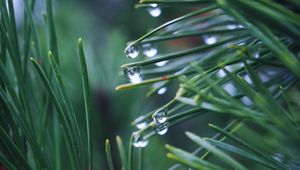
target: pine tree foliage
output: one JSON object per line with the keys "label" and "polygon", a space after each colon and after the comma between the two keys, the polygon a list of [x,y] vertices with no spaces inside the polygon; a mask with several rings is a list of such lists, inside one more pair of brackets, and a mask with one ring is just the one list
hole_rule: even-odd
{"label": "pine tree foliage", "polygon": [[[115,137],[122,169],[143,169],[143,149],[154,135],[165,135],[168,129],[205,114],[217,115],[225,115],[229,118],[226,126],[219,126],[209,121],[206,126],[216,132],[214,136],[203,136],[194,132],[186,132],[186,140],[193,141],[197,149],[193,151],[166,144],[167,157],[176,163],[169,169],[179,169],[184,166],[195,169],[299,169],[300,142],[299,129],[300,120],[299,111],[299,93],[298,80],[300,76],[299,57],[300,21],[300,3],[296,0],[259,0],[255,1],[237,0],[143,0],[135,7],[143,9],[171,8],[178,7],[190,12],[163,24],[130,43],[125,52],[131,59],[141,55],[141,49],[145,50],[156,45],[188,38],[194,38],[203,40],[190,46],[175,48],[146,59],[122,65],[125,74],[133,83],[118,86],[116,90],[124,90],[144,86],[152,86],[146,96],[150,96],[164,87],[175,84],[178,88],[173,99],[150,112],[143,114],[132,122],[133,126],[146,122],[146,126],[132,133],[127,150],[120,136]],[[43,31],[47,40],[47,46],[42,42],[33,14],[35,0],[25,1],[23,33],[17,31],[13,0],[0,0],[0,163],[9,169],[92,169],[92,140],[90,122],[90,98],[88,77],[82,40],[78,41],[78,59],[81,65],[85,112],[85,134],[79,129],[78,114],[73,107],[62,76],[61,67],[51,0],[45,0],[46,8],[45,22],[47,26]],[[106,140],[105,149],[109,168],[114,169],[114,162],[112,158],[110,141]],[[47,49],[46,55],[43,49]]]}
{"label": "pine tree foliage", "polygon": [[[207,121],[208,127],[215,131],[216,136],[200,137],[203,135],[190,132],[186,132],[186,137],[200,147],[194,151],[188,151],[183,148],[166,145],[168,158],[178,163],[169,168],[173,170],[184,166],[194,169],[300,169],[299,160],[299,144],[300,140],[299,125],[298,79],[300,78],[299,55],[300,21],[300,3],[295,0],[280,1],[268,0],[247,1],[243,0],[141,0],[136,8],[148,9],[181,7],[180,8],[190,12],[167,22],[152,30],[129,44],[124,53],[130,58],[134,58],[140,55],[141,51],[149,50],[149,45],[154,49],[157,44],[166,43],[185,38],[200,38],[204,41],[187,48],[174,48],[157,56],[122,65],[125,74],[132,83],[120,85],[115,89],[122,90],[155,84],[160,84],[150,89],[148,96],[160,89],[171,84],[178,84],[178,90],[171,101],[148,113],[143,114],[132,122],[133,126],[147,121],[147,125],[133,133],[129,146],[128,157],[124,156],[126,152],[122,143],[118,137],[118,146],[124,169],[141,168],[143,163],[139,152],[151,141],[151,137],[167,133],[168,128],[172,128],[178,124],[204,114],[227,115],[229,119],[227,126],[221,127]],[[161,67],[154,66],[163,62],[168,63]],[[138,152],[138,157],[132,157],[133,152]],[[112,162],[108,156],[110,167],[113,167]]]}
{"label": "pine tree foliage", "polygon": [[[64,168],[77,169],[91,169],[92,165],[90,127],[89,128],[90,102],[89,85],[82,40],[79,39],[78,45],[80,60],[82,71],[82,79],[84,98],[86,117],[86,136],[81,133],[77,119],[78,113],[75,112],[63,81],[61,70],[59,54],[51,0],[45,0],[46,9],[45,22],[48,26],[42,30],[47,38],[47,46],[41,42],[41,35],[39,34],[33,13],[35,6],[35,0],[29,1],[24,1],[24,26],[22,31],[17,31],[16,21],[13,0],[0,0],[0,39],[1,43],[0,52],[0,78],[1,82],[0,95],[0,164],[8,169],[60,169]],[[87,151],[83,145],[83,140],[87,140]],[[48,53],[43,52],[42,49],[47,49]],[[70,162],[66,165],[64,161]]]}

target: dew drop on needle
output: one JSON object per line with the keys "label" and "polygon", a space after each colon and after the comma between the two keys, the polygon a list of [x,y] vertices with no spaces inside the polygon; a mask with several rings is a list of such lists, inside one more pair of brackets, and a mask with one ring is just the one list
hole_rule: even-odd
{"label": "dew drop on needle", "polygon": [[131,67],[124,69],[124,73],[127,79],[128,79],[133,83],[137,83],[142,81],[141,74],[141,68],[138,66],[133,66],[135,67]]}
{"label": "dew drop on needle", "polygon": [[157,134],[159,135],[163,135],[167,133],[169,125],[169,122],[163,122],[165,123],[161,123],[155,124],[155,125],[154,129]]}
{"label": "dew drop on needle", "polygon": [[136,45],[131,45],[127,47],[125,51],[126,57],[131,58],[136,58],[138,56],[139,52],[138,46]]}
{"label": "dew drop on needle", "polygon": [[167,111],[169,111],[165,108],[161,109],[160,109],[155,112],[152,116],[152,117],[155,122],[156,123],[160,124],[166,122],[168,118],[167,115]]}
{"label": "dew drop on needle", "polygon": [[134,132],[133,135],[133,143],[132,143],[134,147],[139,147],[139,148],[147,146],[148,142],[148,140],[145,140],[143,136],[137,132]]}

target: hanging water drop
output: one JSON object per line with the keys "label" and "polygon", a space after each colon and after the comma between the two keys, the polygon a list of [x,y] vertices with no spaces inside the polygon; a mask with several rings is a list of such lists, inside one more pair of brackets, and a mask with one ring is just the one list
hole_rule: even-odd
{"label": "hanging water drop", "polygon": [[163,135],[167,133],[169,125],[169,122],[165,122],[163,123],[155,124],[155,125],[154,129],[157,134],[159,135]]}
{"label": "hanging water drop", "polygon": [[167,121],[168,117],[167,116],[167,111],[169,111],[165,108],[161,109],[160,109],[155,112],[152,116],[153,120],[158,124],[161,124]]}
{"label": "hanging water drop", "polygon": [[143,47],[143,54],[148,57],[154,57],[157,53],[158,52],[157,48],[156,48],[151,44],[145,44],[141,47]]}
{"label": "hanging water drop", "polygon": [[167,61],[161,61],[154,64],[157,65],[155,66],[161,67],[167,64],[169,62]]}
{"label": "hanging water drop", "polygon": [[156,17],[160,16],[161,12],[160,6],[159,8],[157,4],[150,4],[150,7],[148,9],[149,14],[154,17]]}
{"label": "hanging water drop", "polygon": [[138,83],[142,81],[140,68],[139,66],[135,66],[135,67],[126,68],[124,71],[125,76],[133,83]]}
{"label": "hanging water drop", "polygon": [[143,136],[137,132],[134,132],[133,135],[133,143],[132,143],[134,147],[143,147],[147,146],[148,142],[148,140],[145,140]]}
{"label": "hanging water drop", "polygon": [[160,88],[157,92],[157,94],[161,95],[165,93],[167,90],[167,88],[165,87]]}
{"label": "hanging water drop", "polygon": [[213,44],[217,42],[217,37],[215,36],[203,36],[204,42],[209,45]]}
{"label": "hanging water drop", "polygon": [[128,46],[125,50],[125,53],[128,58],[136,58],[138,56],[139,52],[138,46],[136,45],[132,45]]}
{"label": "hanging water drop", "polygon": [[139,129],[142,129],[146,127],[147,125],[147,123],[146,122],[142,122],[137,124],[136,123],[136,127]]}

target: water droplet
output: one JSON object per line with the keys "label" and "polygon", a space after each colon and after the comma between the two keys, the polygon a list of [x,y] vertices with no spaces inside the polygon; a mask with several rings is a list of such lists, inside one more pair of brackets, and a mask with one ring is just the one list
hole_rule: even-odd
{"label": "water droplet", "polygon": [[148,140],[145,140],[144,137],[137,132],[134,132],[133,135],[133,146],[136,147],[143,147],[147,146],[148,142]]}
{"label": "water droplet", "polygon": [[155,125],[154,129],[157,134],[159,135],[163,135],[167,133],[169,125],[169,122],[165,122],[163,123],[155,124]]}
{"label": "water droplet", "polygon": [[130,45],[125,49],[125,53],[128,58],[136,58],[138,56],[139,52],[138,46],[136,45]]}
{"label": "water droplet", "polygon": [[146,127],[147,125],[147,123],[146,122],[142,122],[137,124],[136,123],[136,127],[139,129],[142,129]]}
{"label": "water droplet", "polygon": [[226,27],[231,30],[238,28],[238,26],[236,25],[227,25]]}
{"label": "water droplet", "polygon": [[157,5],[159,4],[153,3],[148,5],[150,5],[150,6],[154,8],[159,6]]}
{"label": "water droplet", "polygon": [[163,81],[158,81],[160,82],[156,82],[152,84],[152,87],[157,88],[158,88],[164,85],[166,83]]}
{"label": "water droplet", "polygon": [[164,108],[157,110],[152,116],[153,119],[156,123],[161,124],[167,121],[168,117],[167,116],[167,110],[168,112],[167,108]]}
{"label": "water droplet", "polygon": [[160,16],[161,12],[160,6],[159,8],[157,4],[150,4],[150,7],[148,9],[149,14],[154,17],[156,17]]}
{"label": "water droplet", "polygon": [[204,42],[209,45],[213,44],[217,42],[217,37],[215,36],[203,36]]}
{"label": "water droplet", "polygon": [[254,58],[260,58],[260,53],[258,51],[256,54],[255,52]]}
{"label": "water droplet", "polygon": [[167,90],[167,88],[165,87],[160,88],[157,92],[157,94],[161,95],[165,93]]}
{"label": "water droplet", "polygon": [[222,69],[220,69],[216,74],[218,78],[222,78],[226,76],[226,74],[224,70]]}
{"label": "water droplet", "polygon": [[157,53],[158,52],[157,48],[156,48],[151,44],[145,44],[141,47],[143,47],[143,54],[148,57],[154,57]]}
{"label": "water droplet", "polygon": [[239,25],[236,27],[241,28],[246,28],[242,25]]}
{"label": "water droplet", "polygon": [[140,68],[139,66],[135,66],[135,67],[126,68],[124,71],[125,76],[133,83],[138,83],[142,81]]}
{"label": "water droplet", "polygon": [[161,67],[167,64],[169,62],[167,61],[161,61],[154,64],[157,65],[155,66]]}

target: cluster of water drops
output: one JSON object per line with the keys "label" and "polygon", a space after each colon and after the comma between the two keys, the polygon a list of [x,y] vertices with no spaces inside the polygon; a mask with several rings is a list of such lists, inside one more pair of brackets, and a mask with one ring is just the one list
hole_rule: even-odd
{"label": "cluster of water drops", "polygon": [[[134,147],[145,147],[148,143],[149,141],[145,139],[144,135],[138,131],[137,132],[133,132],[133,143],[132,143]],[[136,123],[136,128],[139,130],[143,129],[147,127],[147,122],[143,120],[146,118],[143,116],[141,116],[135,120],[137,124]]]}
{"label": "cluster of water drops", "polygon": [[159,135],[163,135],[167,133],[169,125],[167,113],[168,110],[165,108],[164,108],[157,110],[152,116],[152,117],[154,121],[154,128],[155,132]]}
{"label": "cluster of water drops", "polygon": [[[124,73],[127,78],[133,83],[138,83],[142,81],[142,78],[140,72],[140,68],[134,67],[130,67],[125,69],[124,68]],[[133,43],[132,43],[125,49],[125,53],[126,57],[132,59],[138,57],[139,53],[139,44]],[[143,53],[145,56],[150,58],[155,56],[158,52],[157,48],[152,44],[142,44],[143,52]],[[151,3],[153,4],[149,4],[149,6],[147,10],[151,16],[156,17],[158,17],[161,13],[161,8],[155,3]],[[168,61],[162,61],[154,64],[157,64],[155,65],[160,67],[165,65]],[[163,92],[165,90],[162,90],[161,93]]]}
{"label": "cluster of water drops", "polygon": [[[154,121],[154,131],[159,135],[163,135],[167,133],[169,127],[168,116],[167,114],[168,110],[167,108],[163,108],[158,110],[152,115],[152,117]],[[133,138],[132,145],[135,147],[139,148],[147,146],[147,145],[149,142],[145,137],[143,134],[138,131],[137,132],[133,132]],[[142,122],[140,123],[139,123],[135,126],[139,129],[143,129],[146,128],[147,124],[146,122]]]}
{"label": "cluster of water drops", "polygon": [[[155,45],[149,43],[147,44],[142,44],[143,52],[143,53],[145,56],[150,58],[155,56],[158,52],[157,47],[156,49]],[[126,57],[130,58],[133,59],[131,58],[136,58],[139,54],[139,48],[137,44],[132,44],[128,46],[125,50]]]}
{"label": "cluster of water drops", "polygon": [[[154,121],[154,129],[156,133],[160,135],[164,135],[168,130],[169,123],[167,120],[167,109],[160,109],[154,113],[152,117]],[[137,83],[142,81],[141,72],[141,67],[137,66],[133,66],[135,67],[129,67],[124,69],[124,73],[127,78],[133,83]],[[138,132],[133,132],[133,139],[132,143],[134,147],[146,147],[149,141],[145,138],[143,134]],[[157,48],[152,44],[142,44],[143,52],[145,56],[150,58],[156,56],[158,52]],[[125,50],[126,57],[131,58],[131,59],[136,58],[139,54],[139,46],[136,44],[130,44]],[[161,8],[156,4],[150,4],[148,9],[147,10],[151,16],[156,17],[160,16],[161,14]],[[146,128],[147,124],[147,122],[141,122],[137,124],[136,125],[137,129],[142,129]],[[156,92],[159,94],[163,94],[165,93],[167,89],[166,87],[162,87]],[[168,61],[162,61],[154,64],[157,66],[160,67],[165,65]]]}
{"label": "cluster of water drops", "polygon": [[[159,135],[163,135],[167,133],[169,126],[168,118],[167,114],[168,110],[167,108],[162,108],[158,110],[152,115],[152,117],[154,121],[154,131]],[[145,147],[149,142],[141,132],[137,131],[138,132],[133,132],[133,139],[132,143],[134,147]],[[136,127],[139,129],[143,129],[147,127],[147,123],[145,122],[141,122],[136,125]],[[143,118],[142,116],[141,118]]]}
{"label": "cluster of water drops", "polygon": [[[141,72],[141,71],[140,67],[136,66],[132,67],[129,67],[124,69],[124,73],[127,78],[133,83],[138,83],[142,81]],[[158,51],[155,45],[149,43],[147,44],[143,44],[141,45],[143,49],[143,53],[145,56],[150,58],[156,56],[158,52]],[[131,44],[125,49],[125,53],[126,57],[131,59],[136,58],[139,54],[139,45],[137,44]],[[162,61],[155,63],[156,66],[161,67],[168,63],[168,61]],[[159,93],[163,93],[167,90],[166,89],[162,89]]]}

